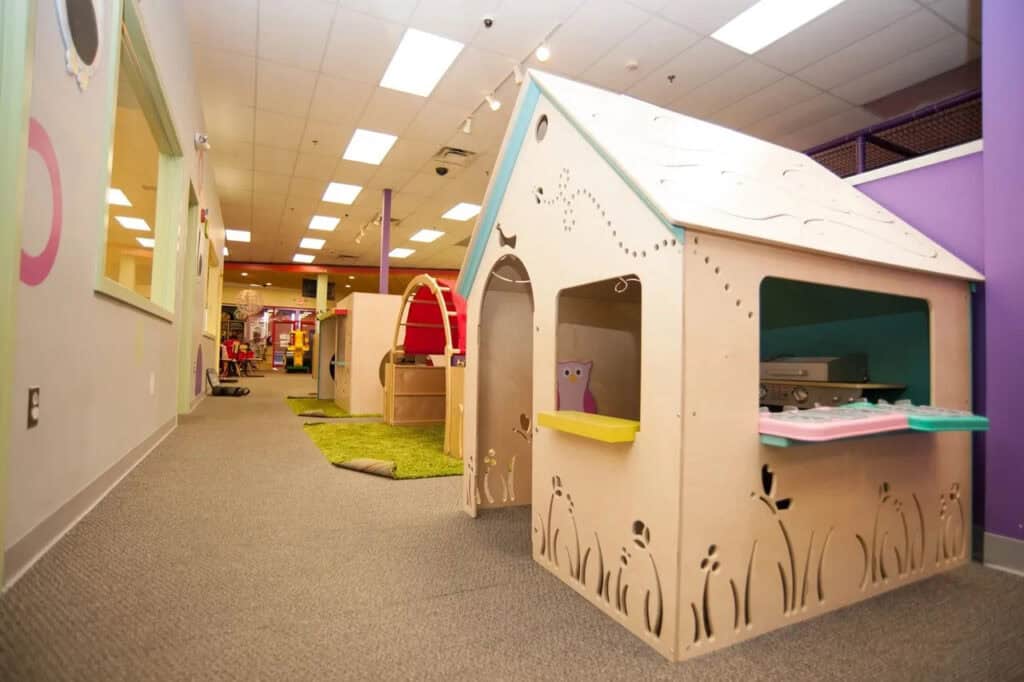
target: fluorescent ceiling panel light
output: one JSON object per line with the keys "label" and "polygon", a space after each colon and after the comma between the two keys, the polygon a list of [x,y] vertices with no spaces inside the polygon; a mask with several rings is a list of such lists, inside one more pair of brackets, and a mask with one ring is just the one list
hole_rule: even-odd
{"label": "fluorescent ceiling panel light", "polygon": [[143,247],[151,249],[155,247],[155,238],[137,237],[137,242]]}
{"label": "fluorescent ceiling panel light", "polygon": [[227,247],[224,247],[223,250],[223,256],[225,256],[225,257],[229,255],[229,252]]}
{"label": "fluorescent ceiling panel light", "polygon": [[433,242],[445,234],[445,232],[431,229],[422,229],[410,237],[411,241],[426,243]]}
{"label": "fluorescent ceiling panel light", "polygon": [[309,224],[309,230],[328,231],[334,231],[340,222],[340,218],[318,215],[314,215]]}
{"label": "fluorescent ceiling panel light", "polygon": [[343,155],[343,159],[375,165],[379,165],[387,155],[397,139],[395,135],[361,129],[356,129]]}
{"label": "fluorescent ceiling panel light", "polygon": [[755,53],[843,2],[844,0],[762,0],[738,15],[711,35],[715,39],[748,54]]}
{"label": "fluorescent ceiling panel light", "polygon": [[415,253],[415,249],[401,248],[394,248],[389,252],[389,256],[393,258],[406,258]]}
{"label": "fluorescent ceiling panel light", "polygon": [[117,188],[108,188],[107,193],[107,204],[120,206],[131,207],[132,205],[123,191]]}
{"label": "fluorescent ceiling panel light", "polygon": [[299,247],[303,249],[318,250],[322,249],[325,243],[324,239],[311,238],[307,237],[301,239]]}
{"label": "fluorescent ceiling panel light", "polygon": [[323,202],[343,204],[352,204],[361,191],[361,186],[332,182],[331,181],[322,197]]}
{"label": "fluorescent ceiling panel light", "polygon": [[306,264],[313,263],[315,256],[311,254],[304,254],[298,253],[293,256],[293,262],[298,263],[302,263]]}
{"label": "fluorescent ceiling panel light", "polygon": [[240,242],[244,242],[246,243],[251,242],[251,232],[247,230],[233,229],[225,229],[225,238],[227,241]]}
{"label": "fluorescent ceiling panel light", "polygon": [[122,225],[125,229],[137,231],[144,231],[148,232],[152,230],[145,220],[141,218],[121,216],[115,216],[115,220]]}
{"label": "fluorescent ceiling panel light", "polygon": [[446,219],[458,221],[466,221],[478,215],[482,207],[478,205],[467,203],[459,203],[441,216]]}
{"label": "fluorescent ceiling panel light", "polygon": [[436,85],[446,72],[464,47],[462,43],[411,28],[406,31],[379,84],[382,87],[424,97],[429,96]]}

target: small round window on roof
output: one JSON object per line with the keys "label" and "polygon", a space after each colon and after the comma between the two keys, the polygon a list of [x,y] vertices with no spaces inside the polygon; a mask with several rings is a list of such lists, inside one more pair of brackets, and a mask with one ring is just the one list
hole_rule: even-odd
{"label": "small round window on roof", "polygon": [[92,65],[96,58],[99,46],[97,18],[95,9],[91,0],[64,0],[72,41],[76,52],[84,64]]}
{"label": "small round window on roof", "polygon": [[548,128],[548,119],[546,115],[541,115],[537,123],[536,130],[536,138],[538,141],[542,141],[546,135]]}

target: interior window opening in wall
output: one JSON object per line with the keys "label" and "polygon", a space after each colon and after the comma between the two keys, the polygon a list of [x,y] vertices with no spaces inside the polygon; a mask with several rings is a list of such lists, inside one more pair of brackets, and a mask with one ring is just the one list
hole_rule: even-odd
{"label": "interior window opening in wall", "polygon": [[142,31],[141,24],[132,3],[126,3],[119,38],[116,96],[112,104],[111,166],[106,191],[107,204],[102,267],[98,290],[164,316],[170,316],[174,306],[177,225],[184,220],[187,192],[181,165],[181,151]]}
{"label": "interior window opening in wall", "polygon": [[560,413],[566,411],[612,417],[635,421],[640,419],[641,358],[641,309],[642,283],[634,273],[561,290],[558,297],[557,351],[556,375],[557,408]]}
{"label": "interior window opening in wall", "polygon": [[930,342],[929,304],[924,299],[776,278],[765,278],[760,286],[760,354],[759,405],[771,411],[813,408],[817,406],[834,407],[867,400],[871,402],[909,400],[917,406],[931,403]]}

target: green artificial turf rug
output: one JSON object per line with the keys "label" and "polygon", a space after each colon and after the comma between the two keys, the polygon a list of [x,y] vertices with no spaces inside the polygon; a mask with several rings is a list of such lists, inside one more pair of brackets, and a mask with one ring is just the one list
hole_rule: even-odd
{"label": "green artificial turf rug", "polygon": [[351,417],[379,417],[381,414],[351,414],[341,409],[334,401],[327,399],[319,399],[311,397],[288,396],[286,400],[293,413],[299,416],[308,417],[344,418]]}
{"label": "green artificial turf rug", "polygon": [[448,457],[443,451],[444,425],[394,426],[381,423],[327,423],[306,423],[303,428],[332,465],[397,479],[409,479],[461,475],[463,466],[461,460]]}

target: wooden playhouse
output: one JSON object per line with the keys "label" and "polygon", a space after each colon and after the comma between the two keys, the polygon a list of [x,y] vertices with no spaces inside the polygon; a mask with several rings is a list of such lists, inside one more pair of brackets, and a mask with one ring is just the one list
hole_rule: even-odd
{"label": "wooden playhouse", "polygon": [[927,432],[904,427],[884,435],[809,443],[761,434],[767,419],[806,418],[826,411],[766,413],[761,361],[853,355],[866,358],[865,375],[844,383],[781,382],[787,401],[810,395],[824,404],[850,403],[858,390],[881,410],[878,398],[970,411],[970,283],[982,276],[858,191],[799,153],[632,99],[533,71],[524,83],[458,283],[467,305],[462,501],[469,515],[491,507],[530,505],[533,559],[672,661],[693,657],[953,568],[969,560],[971,435],[965,431]]}

